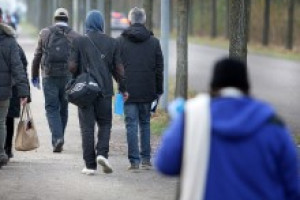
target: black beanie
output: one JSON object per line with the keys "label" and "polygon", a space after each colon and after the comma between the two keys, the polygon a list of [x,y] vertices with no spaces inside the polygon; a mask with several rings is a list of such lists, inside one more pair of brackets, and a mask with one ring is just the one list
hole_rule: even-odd
{"label": "black beanie", "polygon": [[225,87],[234,87],[239,89],[248,95],[250,87],[248,79],[247,70],[246,64],[243,62],[239,60],[230,58],[226,58],[217,62],[214,67],[210,86],[212,91],[215,91]]}

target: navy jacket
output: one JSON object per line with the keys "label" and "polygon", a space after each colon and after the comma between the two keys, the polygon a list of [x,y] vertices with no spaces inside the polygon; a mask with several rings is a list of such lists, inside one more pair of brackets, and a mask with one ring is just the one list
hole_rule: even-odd
{"label": "navy jacket", "polygon": [[[212,126],[211,129],[211,143],[209,167],[206,185],[206,189],[205,200],[236,200],[247,199],[252,200],[256,199],[273,200],[296,200],[300,199],[300,181],[296,149],[293,143],[289,132],[282,122],[277,118],[273,108],[266,104],[248,97],[238,98],[212,98],[211,107]],[[157,155],[156,162],[157,169],[163,173],[171,175],[176,175],[180,173],[183,148],[184,120],[184,113],[175,119],[166,131],[160,148]]]}

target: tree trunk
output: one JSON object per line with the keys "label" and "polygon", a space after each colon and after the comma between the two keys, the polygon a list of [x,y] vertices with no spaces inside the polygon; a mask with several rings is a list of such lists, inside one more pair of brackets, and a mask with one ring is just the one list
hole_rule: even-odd
{"label": "tree trunk", "polygon": [[145,9],[147,21],[146,19],[146,27],[150,30],[154,29],[153,28],[153,18],[152,20],[153,16],[152,18],[153,12],[153,0],[143,0],[143,8]]}
{"label": "tree trunk", "polygon": [[111,0],[105,0],[105,33],[109,36],[111,36],[111,9],[112,5]]}
{"label": "tree trunk", "polygon": [[288,17],[287,26],[286,43],[286,48],[291,50],[292,48],[293,50],[293,33],[294,17],[294,9],[295,1],[293,0],[289,0],[288,7]]}
{"label": "tree trunk", "polygon": [[200,4],[199,2],[200,8],[200,33],[202,36],[205,31],[205,4],[204,0],[200,0]]}
{"label": "tree trunk", "polygon": [[94,10],[98,8],[98,0],[91,0],[90,5],[91,6],[91,10]]}
{"label": "tree trunk", "polygon": [[217,36],[217,4],[216,0],[211,0],[211,38],[216,38]]}
{"label": "tree trunk", "polygon": [[189,19],[189,34],[192,35],[194,34],[194,13],[193,9],[194,3],[193,1],[195,0],[188,0],[190,1],[189,4],[188,21]]}
{"label": "tree trunk", "polygon": [[230,0],[230,19],[229,23],[230,31],[230,41],[229,52],[229,56],[232,57],[242,60],[242,61],[247,62],[247,37],[248,27],[247,22],[248,24],[249,8],[249,0],[240,0],[238,1],[234,0]]}
{"label": "tree trunk", "polygon": [[226,39],[227,38],[228,40],[229,36],[229,0],[225,0],[225,29],[224,34]]}
{"label": "tree trunk", "polygon": [[177,36],[177,60],[176,81],[176,88],[175,95],[176,97],[180,97],[187,98],[188,84],[188,44],[187,40],[188,34],[188,8],[189,0],[178,0],[177,9],[178,7],[177,17],[178,15]]}
{"label": "tree trunk", "polygon": [[269,35],[270,19],[270,0],[265,0],[264,15],[264,22],[263,29],[262,42],[263,46],[267,46],[269,43]]}

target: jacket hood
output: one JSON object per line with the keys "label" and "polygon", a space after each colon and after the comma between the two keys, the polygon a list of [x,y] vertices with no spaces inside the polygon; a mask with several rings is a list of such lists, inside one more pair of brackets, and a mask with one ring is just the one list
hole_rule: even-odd
{"label": "jacket hood", "polygon": [[104,22],[102,14],[98,11],[97,11],[94,10],[89,12],[86,18],[86,25],[85,23],[86,29],[86,33],[91,32],[98,31],[102,33],[104,29]]}
{"label": "jacket hood", "polygon": [[254,133],[264,125],[275,113],[274,109],[270,106],[265,103],[255,100],[249,97],[236,98],[223,97],[219,98],[212,99],[212,105],[211,109],[212,119],[212,130],[214,134],[224,137],[237,138],[243,138],[248,136]]}
{"label": "jacket hood", "polygon": [[152,34],[153,36],[153,33],[147,29],[144,25],[140,24],[134,24],[132,25],[122,33],[122,37],[123,36],[127,38],[131,41],[134,42],[143,42],[149,39]]}
{"label": "jacket hood", "polygon": [[4,35],[6,36],[15,37],[16,34],[14,29],[11,27],[3,23],[0,23],[0,37]]}

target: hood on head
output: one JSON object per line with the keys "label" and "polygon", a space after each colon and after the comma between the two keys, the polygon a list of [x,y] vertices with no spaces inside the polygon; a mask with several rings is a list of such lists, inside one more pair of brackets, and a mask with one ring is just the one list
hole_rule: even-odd
{"label": "hood on head", "polygon": [[99,31],[100,32],[104,32],[104,21],[101,13],[98,11],[92,10],[94,11],[91,11],[87,14],[85,26],[86,28],[86,33],[91,32]]}
{"label": "hood on head", "polygon": [[153,33],[148,30],[147,29],[144,25],[140,24],[134,24],[132,25],[122,33],[122,37],[123,36],[127,38],[133,42],[143,42],[149,39],[152,34],[153,36]]}
{"label": "hood on head", "polygon": [[213,133],[223,137],[236,138],[243,138],[248,136],[254,133],[266,123],[275,113],[274,109],[266,104],[252,99],[248,97],[238,98],[226,98],[222,97],[212,99],[212,103],[213,105],[211,110],[212,118],[212,129]]}
{"label": "hood on head", "polygon": [[0,23],[0,35],[5,35],[13,37],[17,36],[16,35],[16,34],[15,30],[11,27],[3,23]]}

